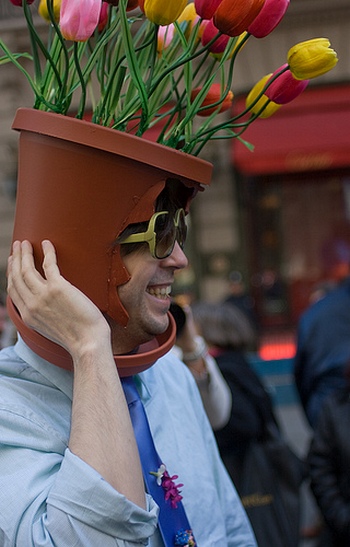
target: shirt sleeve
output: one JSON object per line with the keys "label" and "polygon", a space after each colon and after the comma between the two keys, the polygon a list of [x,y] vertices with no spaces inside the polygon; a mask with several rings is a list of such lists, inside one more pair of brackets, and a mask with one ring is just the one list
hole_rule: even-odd
{"label": "shirt sleeve", "polygon": [[[105,547],[132,547],[146,545],[155,532],[157,524],[158,507],[151,498],[147,496],[147,509],[143,510],[119,493],[92,468],[67,448],[60,454],[60,444],[49,430],[43,431],[43,423],[35,423],[34,416],[25,418],[17,412],[2,409],[0,414],[4,432],[0,448],[1,487],[0,492],[0,540],[3,547],[25,546],[30,547],[66,547],[71,545],[85,547],[95,547],[101,545]],[[7,433],[12,427],[12,436]]]}
{"label": "shirt sleeve", "polygon": [[232,399],[230,390],[214,358],[209,353],[204,357],[208,373],[204,379],[194,375],[203,403],[204,407],[209,419],[211,425],[214,430],[217,430],[223,428],[229,420],[232,406]]}

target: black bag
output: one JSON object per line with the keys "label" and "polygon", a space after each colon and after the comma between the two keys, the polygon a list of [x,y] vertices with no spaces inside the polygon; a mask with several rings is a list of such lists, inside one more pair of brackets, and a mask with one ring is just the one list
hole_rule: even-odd
{"label": "black bag", "polygon": [[297,547],[299,543],[300,509],[300,486],[303,479],[303,465],[301,461],[288,446],[275,425],[271,424],[268,428],[264,439],[260,441],[252,441],[246,455],[239,490],[242,502],[253,528],[259,547]]}

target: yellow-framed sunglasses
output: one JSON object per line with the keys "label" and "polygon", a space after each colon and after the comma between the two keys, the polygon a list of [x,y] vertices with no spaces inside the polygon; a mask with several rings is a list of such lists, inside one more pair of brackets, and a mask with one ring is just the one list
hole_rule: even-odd
{"label": "yellow-framed sunglasses", "polygon": [[163,211],[153,214],[149,221],[147,231],[129,235],[126,239],[120,241],[120,244],[148,243],[152,257],[158,259],[164,259],[172,254],[176,241],[183,250],[187,234],[187,228],[185,218],[185,210],[181,208],[176,211],[173,218],[168,211]]}

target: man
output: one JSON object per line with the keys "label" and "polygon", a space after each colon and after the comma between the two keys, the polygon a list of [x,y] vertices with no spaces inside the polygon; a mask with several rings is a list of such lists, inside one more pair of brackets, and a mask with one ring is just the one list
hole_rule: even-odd
{"label": "man", "polygon": [[[122,325],[103,312],[83,293],[65,279],[60,273],[54,246],[48,240],[42,241],[43,261],[41,273],[35,266],[32,243],[15,241],[9,263],[8,293],[24,323],[68,352],[73,362],[73,372],[44,360],[22,340],[0,353],[0,409],[1,437],[0,544],[4,546],[72,546],[95,547],[147,545],[151,547],[163,547],[157,517],[158,509],[152,497],[145,493],[138,450],[117,367],[119,355],[125,354],[132,359],[139,345],[150,341],[168,329],[169,294],[175,271],[188,264],[182,248],[186,234],[181,209],[176,201],[163,192],[155,199],[155,212],[146,223],[128,226],[119,236],[115,244],[128,274],[126,281],[117,286],[118,299],[129,320]],[[249,523],[222,463],[192,375],[176,357],[167,354],[134,378],[145,407],[155,444],[171,480],[175,482],[177,474],[182,487],[173,484],[176,499],[183,497],[182,503],[199,547],[248,547],[256,545]],[[159,469],[149,469],[149,475],[159,476]],[[181,538],[174,545],[186,545]]]}

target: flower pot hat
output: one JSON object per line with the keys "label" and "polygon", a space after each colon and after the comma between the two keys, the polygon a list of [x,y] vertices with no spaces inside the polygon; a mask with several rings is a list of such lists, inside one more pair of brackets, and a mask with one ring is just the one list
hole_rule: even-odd
{"label": "flower pot hat", "polygon": [[[33,244],[36,265],[39,270],[42,262],[41,240],[50,239],[56,248],[60,270],[63,276],[88,296],[101,311],[123,326],[127,325],[128,315],[119,299],[117,287],[129,281],[129,274],[124,265],[116,239],[129,224],[148,221],[155,211],[155,202],[169,178],[180,181],[180,202],[187,212],[191,198],[203,185],[210,182],[212,166],[205,161],[137,137],[73,118],[30,109],[19,109],[12,127],[20,132],[18,188],[13,240],[28,240]],[[140,349],[136,356],[116,356],[116,363],[122,375],[135,373],[146,368],[173,345],[175,334],[174,324],[172,320],[166,333]],[[10,315],[22,337],[37,354],[59,366],[71,368],[71,358],[65,350],[27,327],[10,300],[8,307]]]}

